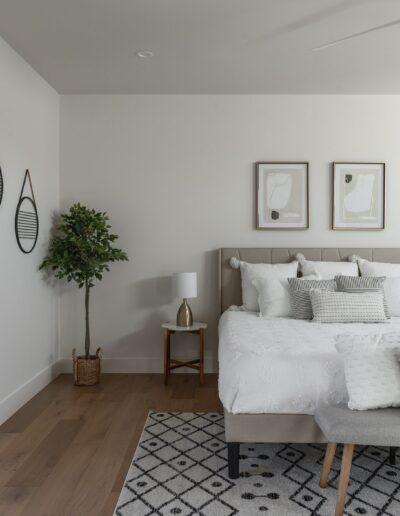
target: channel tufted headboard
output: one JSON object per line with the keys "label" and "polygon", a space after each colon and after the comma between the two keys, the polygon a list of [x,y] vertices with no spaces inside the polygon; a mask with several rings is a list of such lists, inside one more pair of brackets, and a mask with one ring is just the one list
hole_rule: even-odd
{"label": "channel tufted headboard", "polygon": [[241,260],[253,263],[283,263],[292,261],[297,253],[301,251],[308,260],[323,261],[340,261],[347,260],[353,253],[371,261],[395,263],[400,263],[400,248],[221,248],[219,257],[220,259],[220,275],[219,279],[220,307],[222,312],[232,305],[242,305],[240,269],[232,269],[229,263],[230,258],[234,256]]}

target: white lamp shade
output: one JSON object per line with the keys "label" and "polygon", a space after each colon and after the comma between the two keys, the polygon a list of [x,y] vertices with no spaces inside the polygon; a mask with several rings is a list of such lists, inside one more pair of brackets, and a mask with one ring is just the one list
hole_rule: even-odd
{"label": "white lamp shade", "polygon": [[197,298],[197,273],[193,272],[186,272],[184,273],[175,273],[173,276],[173,289],[175,297],[182,298]]}

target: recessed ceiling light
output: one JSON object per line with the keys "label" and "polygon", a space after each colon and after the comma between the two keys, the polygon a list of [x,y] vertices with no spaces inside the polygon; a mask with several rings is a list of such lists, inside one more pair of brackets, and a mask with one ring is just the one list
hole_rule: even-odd
{"label": "recessed ceiling light", "polygon": [[154,54],[152,51],[148,50],[140,50],[142,51],[138,51],[136,54],[137,57],[144,59],[150,58],[154,56]]}

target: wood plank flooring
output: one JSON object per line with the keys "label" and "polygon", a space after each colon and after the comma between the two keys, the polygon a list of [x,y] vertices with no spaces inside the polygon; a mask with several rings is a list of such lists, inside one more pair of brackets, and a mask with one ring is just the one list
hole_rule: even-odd
{"label": "wood plank flooring", "polygon": [[61,375],[30,401],[0,427],[0,516],[111,516],[144,425],[149,410],[160,411],[195,411],[200,412],[223,411],[217,395],[217,375],[205,375],[205,383],[201,387],[195,374],[171,374],[169,385],[164,387],[163,375],[147,374],[103,374],[101,385],[93,387],[74,387],[71,375]]}

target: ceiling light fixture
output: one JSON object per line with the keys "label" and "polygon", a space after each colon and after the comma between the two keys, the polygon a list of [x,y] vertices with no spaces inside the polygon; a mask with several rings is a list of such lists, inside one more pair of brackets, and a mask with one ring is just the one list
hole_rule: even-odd
{"label": "ceiling light fixture", "polygon": [[154,53],[152,51],[148,50],[141,50],[136,53],[136,56],[142,59],[152,58],[154,55]]}

